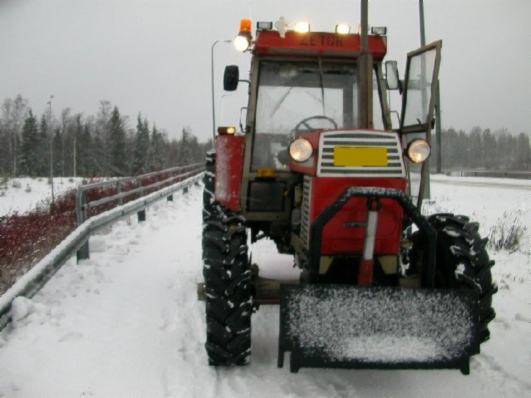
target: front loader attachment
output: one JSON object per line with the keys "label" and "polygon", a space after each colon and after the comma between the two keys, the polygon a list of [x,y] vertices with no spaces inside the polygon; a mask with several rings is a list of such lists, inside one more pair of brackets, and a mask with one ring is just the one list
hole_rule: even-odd
{"label": "front loader attachment", "polygon": [[466,290],[412,289],[386,287],[357,287],[342,285],[312,285],[282,285],[281,292],[279,353],[278,364],[282,368],[285,351],[291,351],[290,370],[296,373],[301,367],[334,368],[412,369],[449,368],[460,369],[463,374],[469,374],[469,356],[479,352],[477,300],[473,292]]}

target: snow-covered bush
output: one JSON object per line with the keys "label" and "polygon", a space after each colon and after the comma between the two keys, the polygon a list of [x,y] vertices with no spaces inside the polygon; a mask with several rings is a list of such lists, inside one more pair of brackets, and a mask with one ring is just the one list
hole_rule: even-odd
{"label": "snow-covered bush", "polygon": [[28,184],[26,184],[25,192],[28,193],[30,193],[32,190],[31,186]]}
{"label": "snow-covered bush", "polygon": [[11,184],[13,188],[18,189],[22,187],[21,182],[17,180],[13,180]]}
{"label": "snow-covered bush", "polygon": [[522,223],[521,218],[523,215],[521,211],[517,211],[512,214],[505,212],[502,217],[498,219],[495,225],[490,229],[489,236],[489,247],[495,251],[504,250],[511,252],[519,251],[527,229]]}

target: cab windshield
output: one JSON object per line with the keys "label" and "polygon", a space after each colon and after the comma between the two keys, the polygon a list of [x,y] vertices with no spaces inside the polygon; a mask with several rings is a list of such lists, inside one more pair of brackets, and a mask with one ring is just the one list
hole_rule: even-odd
{"label": "cab windshield", "polygon": [[[258,92],[255,123],[255,138],[252,165],[253,170],[261,168],[287,169],[287,147],[297,133],[321,129],[350,129],[358,127],[358,105],[357,100],[358,86],[356,65],[352,63],[302,62],[281,62],[263,61],[260,67]],[[375,91],[375,111],[379,110],[379,117],[374,117],[375,128],[383,128],[378,92]],[[377,90],[376,80],[373,87]]]}

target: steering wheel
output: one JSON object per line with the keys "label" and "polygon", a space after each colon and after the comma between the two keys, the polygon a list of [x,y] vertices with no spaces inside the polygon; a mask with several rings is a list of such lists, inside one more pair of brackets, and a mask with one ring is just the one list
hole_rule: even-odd
{"label": "steering wheel", "polygon": [[[334,128],[334,129],[338,129],[338,126],[334,119],[324,115],[314,115],[316,116],[311,116],[306,118],[302,120],[294,127],[293,131],[302,131],[306,130],[307,131],[316,130],[316,128],[313,128],[308,122],[312,120],[326,120],[332,124]],[[304,126],[303,130],[301,127]]]}

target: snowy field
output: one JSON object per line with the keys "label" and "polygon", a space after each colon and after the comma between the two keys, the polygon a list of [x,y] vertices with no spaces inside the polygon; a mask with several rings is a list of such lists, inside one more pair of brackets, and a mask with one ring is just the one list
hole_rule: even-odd
{"label": "snowy field", "polygon": [[[6,215],[16,212],[23,213],[32,210],[36,207],[44,204],[51,199],[51,186],[48,182],[48,178],[42,177],[38,178],[19,178],[9,179],[6,185],[0,185],[0,217]],[[78,186],[81,182],[82,178],[76,178],[60,177],[54,179],[54,189],[55,195],[59,195]]]}
{"label": "snowy field", "polygon": [[[531,257],[529,239],[531,228],[531,189],[524,187],[467,186],[461,179],[433,183],[431,210],[449,210],[471,215],[481,223],[484,235],[500,219],[516,213],[527,226],[527,240],[522,250],[512,254],[501,252],[492,254],[497,263],[493,270],[500,289],[494,304],[498,315],[491,325],[492,339],[482,346],[482,353],[472,359],[470,376],[462,376],[459,371],[303,370],[295,375],[276,367],[278,328],[278,307],[262,307],[253,319],[252,365],[242,368],[217,370],[207,366],[203,345],[205,336],[204,305],[196,300],[196,283],[201,280],[201,190],[196,188],[171,203],[162,202],[147,210],[147,221],[140,226],[134,218],[123,221],[91,240],[91,259],[77,265],[72,261],[62,268],[32,301],[18,299],[13,314],[17,321],[0,334],[0,397],[286,397],[518,397],[531,396]],[[274,245],[265,242],[253,248],[253,257],[267,276],[293,274],[290,257],[275,254]]]}

